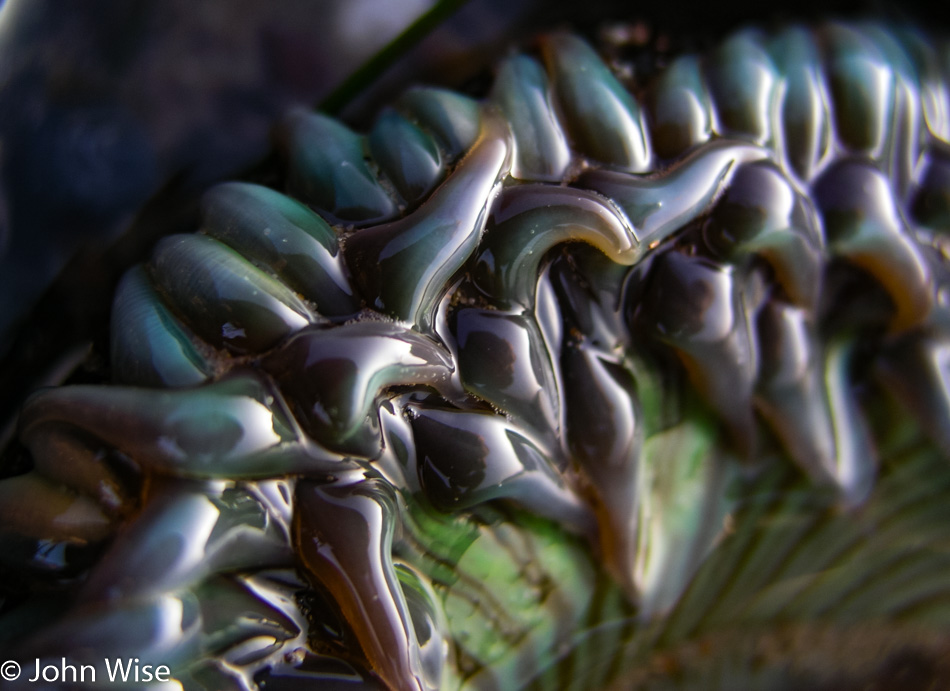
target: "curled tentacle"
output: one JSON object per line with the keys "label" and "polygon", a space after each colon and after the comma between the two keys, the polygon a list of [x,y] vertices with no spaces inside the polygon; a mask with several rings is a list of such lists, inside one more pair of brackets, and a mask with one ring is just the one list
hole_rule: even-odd
{"label": "curled tentacle", "polygon": [[119,285],[113,302],[111,328],[111,360],[114,381],[128,385],[178,387],[193,386],[207,381],[213,367],[195,346],[186,328],[172,313],[160,298],[143,267],[135,267],[125,275]]}
{"label": "curled tentacle", "polygon": [[[167,391],[120,387],[77,386],[46,390],[35,394],[26,404],[20,418],[20,437],[28,447],[42,449],[44,435],[51,426],[71,428],[127,455],[140,466],[153,472],[203,478],[246,478],[269,477],[305,471],[333,473],[352,467],[351,463],[317,446],[303,433],[278,392],[259,376],[244,373],[197,389]],[[70,460],[96,462],[83,453],[81,446]]]}
{"label": "curled tentacle", "polygon": [[397,214],[396,204],[381,184],[364,159],[365,144],[362,138],[344,125],[326,116],[300,110],[293,113],[284,125],[284,147],[290,173],[289,186],[292,191],[333,220],[364,225],[391,219]]}
{"label": "curled tentacle", "polygon": [[651,161],[651,150],[640,106],[607,68],[590,46],[577,37],[565,34],[557,34],[546,38],[542,46],[546,63],[553,79],[558,100],[564,114],[565,124],[574,146],[583,154],[603,163],[633,172],[647,171]]}
{"label": "curled tentacle", "polygon": [[365,653],[384,682],[394,689],[410,689],[420,691],[440,688],[441,661],[426,665],[405,594],[392,561],[391,548],[397,508],[391,489],[383,483],[371,479],[349,485],[324,486],[308,481],[299,483],[297,490],[298,511],[294,520],[295,542],[299,545],[302,563],[309,576],[331,592],[353,629]]}
{"label": "curled tentacle", "polygon": [[515,178],[536,181],[560,181],[570,163],[571,157],[566,137],[557,119],[549,82],[540,64],[526,56],[516,56],[505,62],[500,69],[495,81],[491,97],[507,118],[512,131],[514,146],[511,174]]}
{"label": "curled tentacle", "polygon": [[701,258],[691,258],[676,252],[667,252],[658,259],[637,317],[650,325],[653,337],[672,347],[685,367],[693,383],[727,426],[736,444],[744,455],[750,455],[755,445],[752,395],[758,364],[757,350],[751,334],[750,314],[738,276],[727,267],[720,266]]}
{"label": "curled tentacle", "polygon": [[817,306],[820,292],[823,265],[821,251],[822,239],[814,213],[779,171],[767,163],[754,163],[740,167],[703,227],[704,240],[719,256],[734,261],[745,255],[759,255],[770,265],[778,282],[793,303],[812,309]]}
{"label": "curled tentacle", "polygon": [[492,202],[500,188],[499,179],[506,173],[510,153],[507,129],[498,116],[488,116],[485,120],[479,140],[449,180],[436,190],[426,204],[402,220],[357,232],[347,240],[344,253],[356,281],[371,307],[425,329],[431,328],[435,306],[445,288],[445,284],[462,266],[477,246]]}
{"label": "curled tentacle", "polygon": [[504,194],[492,214],[487,234],[475,266],[475,283],[482,291],[501,304],[514,304],[530,309],[534,307],[535,287],[540,266],[547,252],[558,244],[570,241],[581,241],[592,244],[616,262],[627,265],[633,264],[642,251],[634,228],[610,201],[591,192],[561,187],[525,185]]}
{"label": "curled tentacle", "polygon": [[454,367],[447,354],[434,340],[395,323],[379,321],[350,323],[336,328],[303,331],[294,336],[284,347],[270,354],[263,362],[263,367],[273,375],[289,395],[289,401],[308,434],[329,448],[374,459],[382,449],[377,416],[378,398],[386,389],[397,386],[440,387],[448,383]]}
{"label": "curled tentacle", "polygon": [[153,276],[158,286],[175,309],[202,338],[213,345],[225,348],[237,354],[262,352],[272,347],[295,331],[314,321],[314,316],[304,302],[287,287],[220,242],[201,235],[179,235],[168,237],[159,242],[152,260]]}
{"label": "curled tentacle", "polygon": [[415,405],[412,409],[412,422],[421,483],[427,499],[444,512],[465,509],[493,499],[509,499],[547,518],[560,522],[572,531],[592,535],[592,525],[587,509],[567,487],[559,473],[557,459],[522,431],[508,423],[500,416],[483,413],[435,409]]}
{"label": "curled tentacle", "polygon": [[934,288],[932,271],[925,257],[910,236],[900,215],[887,180],[878,169],[860,162],[844,162],[829,169],[815,184],[816,203],[824,220],[829,250],[866,271],[884,288],[894,305],[894,314],[891,325],[893,330],[902,330],[920,323],[928,316],[934,302]]}
{"label": "curled tentacle", "polygon": [[248,258],[266,265],[284,282],[314,304],[321,315],[336,317],[350,316],[358,311],[358,301],[350,285],[343,266],[336,234],[324,220],[297,201],[264,187],[245,183],[224,183],[211,189],[202,199],[202,230]]}
{"label": "curled tentacle", "polygon": [[760,148],[723,140],[698,150],[683,161],[657,175],[642,177],[606,170],[591,171],[580,176],[577,185],[601,193],[622,209],[633,226],[638,249],[641,254],[663,242],[669,236],[706,212],[710,205],[728,184],[738,164],[768,158],[768,153]]}

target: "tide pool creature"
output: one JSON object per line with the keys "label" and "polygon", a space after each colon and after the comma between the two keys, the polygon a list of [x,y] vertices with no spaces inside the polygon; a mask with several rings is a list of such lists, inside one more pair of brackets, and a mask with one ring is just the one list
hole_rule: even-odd
{"label": "tide pool creature", "polygon": [[134,658],[164,666],[184,688],[294,688],[308,682],[391,689],[602,688],[778,688],[874,678],[899,652],[938,667],[949,633],[950,393],[947,360],[950,326],[946,233],[950,228],[950,108],[946,41],[895,26],[829,24],[733,35],[707,56],[683,55],[635,94],[584,39],[557,33],[502,63],[484,101],[430,87],[406,91],[364,136],[319,113],[295,112],[281,131],[287,194],[244,181],[220,185],[206,195],[198,232],[162,239],[149,262],[128,272],[113,302],[110,385],[69,386],[37,392],[23,407],[18,434],[36,462],[32,472],[0,482],[0,516],[8,568],[77,581],[54,598],[34,597],[6,615],[0,636],[20,660]]}

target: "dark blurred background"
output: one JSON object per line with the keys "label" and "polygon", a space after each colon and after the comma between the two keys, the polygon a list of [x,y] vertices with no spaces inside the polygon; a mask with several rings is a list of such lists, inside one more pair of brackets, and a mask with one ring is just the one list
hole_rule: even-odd
{"label": "dark blurred background", "polygon": [[266,175],[272,125],[291,107],[306,104],[335,112],[357,127],[366,124],[377,107],[408,84],[419,81],[460,86],[476,80],[510,43],[543,28],[568,24],[592,35],[609,20],[640,21],[653,36],[670,36],[681,45],[701,47],[741,24],[869,14],[913,18],[929,28],[947,25],[939,3],[894,6],[877,3],[804,0],[779,4],[718,1],[642,3],[590,0],[569,2],[529,0],[87,0],[66,3],[49,0],[7,0],[0,5],[0,449],[10,437],[17,408],[28,391],[44,383],[55,383],[82,362],[89,368],[90,343],[104,335],[113,287],[124,269],[143,258],[160,235],[194,229],[196,199],[209,184],[227,178]]}

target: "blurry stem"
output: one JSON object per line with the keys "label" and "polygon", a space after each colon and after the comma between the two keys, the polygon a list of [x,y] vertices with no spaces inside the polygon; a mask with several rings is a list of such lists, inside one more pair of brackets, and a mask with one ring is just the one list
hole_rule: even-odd
{"label": "blurry stem", "polygon": [[337,114],[370,83],[383,73],[397,58],[407,52],[441,24],[446,19],[466,4],[469,0],[437,0],[432,7],[354,72],[322,101],[318,104],[317,109],[329,114]]}

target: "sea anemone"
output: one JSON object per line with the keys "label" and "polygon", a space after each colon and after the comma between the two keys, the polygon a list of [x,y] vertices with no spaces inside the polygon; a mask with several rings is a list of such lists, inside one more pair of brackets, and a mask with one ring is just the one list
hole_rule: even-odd
{"label": "sea anemone", "polygon": [[707,53],[680,55],[647,80],[638,78],[616,45],[600,53],[577,34],[551,32],[500,63],[482,98],[431,87],[413,87],[384,109],[365,135],[322,113],[295,110],[279,127],[280,189],[248,181],[223,183],[206,192],[196,233],[163,237],[148,262],[127,272],[113,300],[109,382],[39,390],[23,404],[17,434],[34,461],[31,472],[0,481],[0,523],[7,569],[70,583],[29,597],[0,619],[12,660],[99,666],[104,659],[134,659],[190,689],[296,688],[306,683],[391,689],[618,688],[843,688],[911,669],[938,679],[945,671],[950,609],[950,503],[950,314],[946,233],[950,228],[950,109],[946,40],[905,26],[829,23],[733,34]]}

